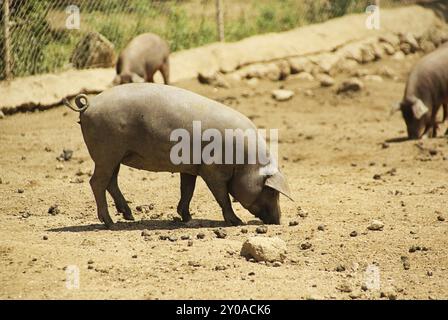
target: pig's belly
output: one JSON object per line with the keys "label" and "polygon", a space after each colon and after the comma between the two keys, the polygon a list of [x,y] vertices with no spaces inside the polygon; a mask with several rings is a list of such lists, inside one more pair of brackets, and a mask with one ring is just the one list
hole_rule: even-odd
{"label": "pig's belly", "polygon": [[155,152],[149,156],[141,155],[135,152],[128,152],[121,162],[121,163],[125,165],[136,169],[157,172],[174,172],[187,173],[193,175],[198,175],[199,167],[198,165],[181,164],[177,165],[173,164],[168,157],[166,159],[164,155],[159,155]]}

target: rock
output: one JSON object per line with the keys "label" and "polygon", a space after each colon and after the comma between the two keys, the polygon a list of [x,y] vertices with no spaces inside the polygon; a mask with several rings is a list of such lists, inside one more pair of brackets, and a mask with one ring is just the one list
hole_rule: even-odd
{"label": "rock", "polygon": [[336,65],[337,65],[341,58],[339,55],[332,53],[326,53],[310,59],[316,66],[314,72],[318,73],[322,73],[329,74]]}
{"label": "rock", "polygon": [[24,193],[24,189],[20,188],[17,190],[17,193],[21,194]]}
{"label": "rock", "polygon": [[441,215],[438,215],[437,220],[441,222],[445,221],[445,217]]}
{"label": "rock", "polygon": [[4,113],[0,110],[0,119],[4,119],[5,117]]}
{"label": "rock", "polygon": [[280,73],[278,80],[283,80],[287,78],[291,73],[291,69],[289,64],[286,60],[282,60],[276,63],[276,64]]}
{"label": "rock", "polygon": [[115,67],[116,57],[114,50],[114,46],[111,42],[98,32],[90,32],[83,36],[76,46],[71,56],[70,61],[76,69],[95,68]]}
{"label": "rock", "polygon": [[379,41],[381,42],[390,44],[392,47],[397,48],[400,44],[400,39],[397,35],[389,33],[390,34],[384,34],[380,36],[379,37]]}
{"label": "rock", "polygon": [[248,233],[248,230],[246,228],[242,228],[241,231],[241,233],[246,234]]}
{"label": "rock", "polygon": [[218,72],[206,71],[202,71],[198,73],[198,80],[200,83],[214,86],[224,88],[230,88],[230,84],[228,82],[222,74]]}
{"label": "rock", "polygon": [[278,261],[276,261],[271,265],[274,267],[281,267],[282,266],[282,262]]}
{"label": "rock", "polygon": [[377,75],[368,75],[363,78],[367,81],[374,82],[379,82],[377,83],[383,82],[383,78],[381,76]]}
{"label": "rock", "polygon": [[311,73],[305,72],[301,72],[297,74],[294,78],[296,79],[309,81],[313,81],[315,79],[313,75]]}
{"label": "rock", "polygon": [[383,51],[384,52],[389,55],[391,55],[395,54],[396,50],[391,44],[387,43],[380,43],[379,45],[382,47]]}
{"label": "rock", "polygon": [[295,220],[289,222],[289,226],[295,226],[299,225],[299,222]]}
{"label": "rock", "polygon": [[358,67],[358,63],[354,60],[350,59],[341,59],[339,63],[335,66],[335,70],[336,68],[338,72],[343,72],[352,73],[354,69],[355,69]]}
{"label": "rock", "polygon": [[335,269],[336,272],[344,272],[346,270],[345,266],[341,265],[338,265]]}
{"label": "rock", "polygon": [[406,55],[408,55],[412,53],[412,48],[410,44],[406,43],[402,43],[401,45],[400,43],[400,50]]}
{"label": "rock", "polygon": [[401,260],[403,265],[403,267],[405,270],[409,270],[410,268],[410,261],[408,257],[406,256],[401,256]]}
{"label": "rock", "polygon": [[264,261],[271,262],[278,261],[283,262],[286,257],[286,243],[278,237],[271,237],[255,236],[247,239],[243,244],[240,254],[247,259],[253,258],[256,261]]}
{"label": "rock", "polygon": [[217,238],[222,239],[226,238],[227,237],[227,233],[222,229],[215,229],[214,232]]}
{"label": "rock", "polygon": [[357,231],[353,231],[350,233],[350,237],[356,237],[358,235]]}
{"label": "rock", "polygon": [[373,48],[371,44],[366,44],[362,46],[360,52],[361,56],[361,60],[360,62],[364,64],[367,63],[371,62],[376,60],[376,56]]}
{"label": "rock", "polygon": [[179,238],[181,238],[181,240],[190,240],[190,236],[188,235],[183,235]]}
{"label": "rock", "polygon": [[154,204],[150,203],[152,204],[144,205],[140,205],[136,206],[136,211],[144,213],[148,213],[154,209]]}
{"label": "rock", "polygon": [[433,276],[433,271],[429,270],[428,270],[426,274],[428,275],[426,276]]}
{"label": "rock", "polygon": [[369,230],[376,231],[381,231],[384,227],[384,223],[382,221],[378,220],[372,220],[369,226],[368,227]]}
{"label": "rock", "polygon": [[338,87],[337,91],[337,95],[338,94],[349,92],[356,92],[362,90],[364,87],[364,85],[361,80],[360,80],[356,78],[351,78],[346,80]]}
{"label": "rock", "polygon": [[73,155],[73,151],[69,149],[63,149],[63,151],[56,159],[59,161],[67,161],[71,160],[71,159]]}
{"label": "rock", "polygon": [[272,96],[275,100],[280,101],[286,101],[290,99],[294,96],[294,92],[290,90],[278,89],[272,91]]}
{"label": "rock", "polygon": [[381,180],[381,175],[379,174],[375,174],[373,177],[374,180]]}
{"label": "rock", "polygon": [[311,248],[312,246],[312,244],[308,242],[305,242],[300,245],[301,250],[307,250]]}
{"label": "rock", "polygon": [[387,78],[392,79],[396,78],[397,74],[396,75],[395,71],[390,68],[386,66],[383,66],[377,70],[377,73],[382,76]]}
{"label": "rock", "polygon": [[363,45],[358,43],[347,44],[342,50],[341,48],[341,52],[344,58],[353,60],[357,62],[358,63],[363,63],[363,56],[362,49]]}
{"label": "rock", "polygon": [[141,232],[141,236],[145,237],[149,237],[151,235],[149,230],[144,230]]}
{"label": "rock", "polygon": [[60,213],[60,209],[59,209],[57,204],[50,206],[48,210],[48,213],[51,215],[56,215]]}
{"label": "rock", "polygon": [[351,293],[352,291],[352,289],[349,283],[345,282],[341,284],[336,287],[336,289],[342,292],[347,293]]}
{"label": "rock", "polygon": [[295,74],[303,72],[309,73],[313,73],[312,72],[314,68],[314,64],[310,61],[310,59],[302,57],[297,57],[293,58],[290,58],[288,61],[290,68],[290,70],[291,74]]}
{"label": "rock", "polygon": [[259,82],[260,81],[256,78],[252,78],[247,80],[247,84],[252,87],[254,87],[258,86]]}
{"label": "rock", "polygon": [[401,45],[406,44],[409,46],[411,54],[419,50],[420,48],[420,47],[417,40],[416,39],[413,34],[408,32],[409,33],[401,34],[399,35],[399,39],[401,43]]}
{"label": "rock", "polygon": [[205,238],[205,234],[201,232],[202,233],[198,233],[196,237],[198,238],[196,239],[204,239]]}
{"label": "rock", "polygon": [[397,299],[397,295],[396,290],[392,287],[387,287],[387,288],[382,291],[381,290],[380,297],[384,298],[388,298],[390,300],[395,300]]}
{"label": "rock", "polygon": [[319,74],[318,76],[317,74],[317,79],[322,87],[330,87],[334,85],[335,84],[335,80],[331,76],[324,74]]}
{"label": "rock", "polygon": [[189,247],[193,246],[193,240],[189,240],[187,243],[187,244]]}
{"label": "rock", "polygon": [[46,235],[44,235],[43,238],[43,240],[48,240],[48,236]]}
{"label": "rock", "polygon": [[367,69],[361,68],[359,69],[358,69],[352,72],[351,75],[354,77],[364,77],[370,75],[371,72]]}
{"label": "rock", "polygon": [[325,231],[325,226],[324,225],[320,225],[316,228],[320,231]]}
{"label": "rock", "polygon": [[437,48],[435,44],[433,42],[426,40],[421,42],[420,45],[421,50],[425,53],[429,53],[433,51]]}
{"label": "rock", "polygon": [[405,58],[405,54],[401,51],[397,51],[392,57],[392,59],[399,61],[404,60]]}
{"label": "rock", "polygon": [[304,210],[299,206],[297,208],[297,215],[301,217],[302,218],[304,218],[308,216],[308,212],[307,212]]}
{"label": "rock", "polygon": [[262,226],[260,226],[256,228],[256,233],[261,234],[266,234],[268,230],[268,227],[264,225]]}

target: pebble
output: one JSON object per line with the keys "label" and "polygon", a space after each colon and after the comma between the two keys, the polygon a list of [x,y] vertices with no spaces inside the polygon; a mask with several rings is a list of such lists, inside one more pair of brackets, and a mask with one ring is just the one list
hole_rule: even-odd
{"label": "pebble", "polygon": [[351,293],[352,291],[352,290],[351,286],[347,283],[343,283],[338,286],[335,288],[342,292],[347,293]]}
{"label": "pebble", "polygon": [[320,231],[325,231],[325,226],[324,225],[320,225],[316,228]]}
{"label": "pebble", "polygon": [[381,175],[379,174],[375,174],[373,177],[374,180],[380,180],[381,179]]}
{"label": "pebble", "polygon": [[295,220],[294,221],[290,221],[289,224],[289,226],[295,226],[299,225],[299,222]]}
{"label": "pebble", "polygon": [[345,266],[341,265],[338,265],[335,269],[336,272],[344,272],[346,270]]}
{"label": "pebble", "polygon": [[0,119],[4,119],[5,117],[4,113],[0,110]]}
{"label": "pebble", "polygon": [[317,79],[322,87],[330,87],[334,85],[335,84],[335,80],[331,76],[324,74],[319,74],[317,77]]}
{"label": "pebble", "polygon": [[193,246],[193,240],[189,240],[187,244],[189,247]]}
{"label": "pebble", "polygon": [[19,189],[16,191],[20,194],[24,193],[24,189]]}
{"label": "pebble", "polygon": [[48,210],[48,213],[51,215],[56,215],[60,213],[60,209],[59,209],[57,204],[50,206]]}
{"label": "pebble", "polygon": [[264,226],[260,226],[256,228],[256,233],[261,234],[266,234],[268,230],[268,227],[263,225]]}
{"label": "pebble", "polygon": [[188,235],[183,235],[179,238],[181,238],[181,240],[190,240],[190,236]]}
{"label": "pebble", "polygon": [[273,261],[275,262],[271,265],[274,267],[281,267],[282,265],[283,264],[279,261]]}
{"label": "pebble", "polygon": [[406,256],[401,256],[401,260],[404,268],[405,270],[409,270],[410,268],[410,262],[408,257]]}
{"label": "pebble", "polygon": [[441,222],[445,221],[445,217],[441,215],[440,214],[437,218],[437,220]]}
{"label": "pebble", "polygon": [[426,274],[428,275],[426,276],[433,276],[433,272],[430,270],[428,270]]}
{"label": "pebble", "polygon": [[44,235],[43,238],[43,240],[48,240],[48,236]]}
{"label": "pebble", "polygon": [[196,237],[198,238],[196,239],[204,239],[205,238],[205,234],[201,232],[202,233],[198,233]]}
{"label": "pebble", "polygon": [[246,234],[248,233],[248,230],[246,228],[242,228],[241,231],[241,233]]}
{"label": "pebble", "polygon": [[290,90],[280,89],[276,89],[278,90],[273,90],[271,93],[273,98],[277,101],[286,101],[290,99],[294,96],[294,92]]}
{"label": "pebble", "polygon": [[350,234],[351,237],[356,237],[358,235],[357,231],[352,231]]}
{"label": "pebble", "polygon": [[312,246],[312,244],[308,242],[305,242],[301,244],[300,247],[302,250],[307,250],[311,248]]}
{"label": "pebble", "polygon": [[141,232],[141,236],[146,237],[151,235],[149,230],[144,230]]}
{"label": "pebble", "polygon": [[337,94],[343,93],[351,91],[355,92],[358,91],[362,90],[364,87],[364,85],[361,80],[360,80],[356,78],[352,78],[347,80],[346,80],[339,86],[337,90]]}
{"label": "pebble", "polygon": [[226,238],[227,237],[227,233],[222,229],[215,229],[214,232],[217,238],[222,239]]}
{"label": "pebble", "polygon": [[304,210],[299,206],[297,208],[297,215],[301,217],[302,218],[304,218],[308,216],[308,212],[307,212]]}
{"label": "pebble", "polygon": [[381,231],[383,229],[384,225],[384,223],[382,221],[378,220],[372,220],[369,226],[368,227],[369,230],[376,231]]}

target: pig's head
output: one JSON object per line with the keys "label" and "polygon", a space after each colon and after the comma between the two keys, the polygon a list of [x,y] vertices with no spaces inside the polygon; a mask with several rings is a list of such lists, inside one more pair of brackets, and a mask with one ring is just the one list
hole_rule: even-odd
{"label": "pig's head", "polygon": [[121,73],[114,78],[113,83],[115,85],[125,84],[130,83],[143,83],[144,81],[144,79],[138,75],[134,73]]}
{"label": "pig's head", "polygon": [[407,128],[408,135],[409,139],[418,139],[422,137],[430,126],[430,113],[428,108],[418,97],[413,99],[405,99],[400,103],[399,108],[405,121]]}
{"label": "pig's head", "polygon": [[255,216],[267,224],[280,224],[281,214],[279,202],[279,194],[281,193],[291,199],[288,185],[283,175],[278,171],[272,175],[266,176],[261,175],[257,172],[250,170],[247,172],[243,172],[236,175],[232,181],[231,187],[233,196],[250,212]]}

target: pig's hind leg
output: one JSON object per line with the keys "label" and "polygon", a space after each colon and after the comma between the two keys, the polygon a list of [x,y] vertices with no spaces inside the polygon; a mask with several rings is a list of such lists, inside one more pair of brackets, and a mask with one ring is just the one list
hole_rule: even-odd
{"label": "pig's hind leg", "polygon": [[90,184],[94,195],[97,206],[97,212],[99,220],[105,223],[106,227],[109,228],[113,225],[113,221],[110,216],[108,210],[107,205],[106,194],[106,190],[109,184],[114,171],[115,166],[110,166],[108,165],[95,163],[95,167],[94,172],[90,180]]}
{"label": "pig's hind leg", "polygon": [[194,192],[197,176],[183,173],[181,173],[180,176],[181,188],[180,186],[181,192],[181,197],[177,207],[177,212],[182,218],[183,222],[187,222],[191,220],[191,215],[189,209],[190,203]]}
{"label": "pig's hind leg", "polygon": [[170,75],[169,65],[169,61],[167,58],[162,65],[160,69],[160,71],[162,75],[164,80],[164,84],[169,85],[170,79],[169,81]]}
{"label": "pig's hind leg", "polygon": [[131,210],[126,201],[118,185],[118,175],[120,167],[120,165],[118,165],[114,171],[114,172],[109,183],[107,190],[110,194],[114,200],[117,211],[123,214],[123,218],[126,220],[134,220]]}

